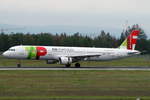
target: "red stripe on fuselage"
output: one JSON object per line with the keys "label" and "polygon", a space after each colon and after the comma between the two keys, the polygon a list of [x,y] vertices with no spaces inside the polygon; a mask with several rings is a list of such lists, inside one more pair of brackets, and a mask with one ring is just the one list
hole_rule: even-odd
{"label": "red stripe on fuselage", "polygon": [[37,51],[37,59],[41,58],[39,57],[41,56],[45,56],[47,53],[47,49],[43,47],[36,47]]}

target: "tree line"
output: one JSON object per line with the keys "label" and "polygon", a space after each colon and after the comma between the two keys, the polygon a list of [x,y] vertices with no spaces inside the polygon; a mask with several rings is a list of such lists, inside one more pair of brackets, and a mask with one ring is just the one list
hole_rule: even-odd
{"label": "tree line", "polygon": [[140,25],[133,25],[132,27],[128,27],[128,29],[123,31],[121,34],[122,35],[118,38],[114,36],[110,35],[110,33],[106,33],[103,29],[99,34],[99,35],[95,37],[91,37],[87,35],[82,35],[79,33],[78,32],[72,35],[71,35],[64,33],[60,34],[44,33],[34,34],[26,33],[28,34],[20,33],[13,33],[9,34],[3,33],[0,34],[0,51],[4,51],[8,49],[9,47],[19,45],[37,45],[54,46],[66,46],[91,47],[102,47],[111,48],[115,48],[119,47],[119,46],[129,34],[133,29],[137,29],[141,30],[136,48],[136,49],[141,51],[144,52],[150,53],[150,39],[147,39],[147,37],[143,29],[138,26]]}

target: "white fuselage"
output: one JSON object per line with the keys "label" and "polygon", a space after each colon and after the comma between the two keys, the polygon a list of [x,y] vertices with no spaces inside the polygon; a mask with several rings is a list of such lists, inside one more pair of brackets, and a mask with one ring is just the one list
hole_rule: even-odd
{"label": "white fuselage", "polygon": [[[107,60],[111,60],[115,59],[122,58],[134,55],[140,54],[140,52],[136,50],[132,50],[113,48],[99,48],[81,47],[68,47],[50,46],[15,46],[13,47],[12,47],[8,50],[3,53],[3,57],[4,56],[8,58],[23,59],[31,59],[48,60],[59,60],[60,57],[67,57],[76,59],[80,60],[89,61],[94,61]],[[43,49],[43,52],[41,48],[41,50],[36,50],[33,48],[37,48],[38,47],[42,47],[46,49],[46,51],[45,55],[43,55],[39,57],[38,58],[36,53],[38,52],[42,53],[45,52]]]}

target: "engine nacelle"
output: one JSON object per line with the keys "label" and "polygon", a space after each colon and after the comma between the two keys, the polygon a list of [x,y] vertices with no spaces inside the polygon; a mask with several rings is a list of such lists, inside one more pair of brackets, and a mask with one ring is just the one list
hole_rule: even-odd
{"label": "engine nacelle", "polygon": [[46,60],[46,63],[49,64],[53,64],[57,62],[56,60]]}
{"label": "engine nacelle", "polygon": [[60,57],[59,60],[60,64],[71,64],[73,62],[72,59],[73,58],[67,57]]}

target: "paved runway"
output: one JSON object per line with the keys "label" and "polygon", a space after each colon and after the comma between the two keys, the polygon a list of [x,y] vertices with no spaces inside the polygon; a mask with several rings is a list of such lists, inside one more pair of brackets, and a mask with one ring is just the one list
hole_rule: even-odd
{"label": "paved runway", "polygon": [[31,68],[27,67],[18,68],[12,67],[14,68],[10,67],[6,68],[8,67],[0,67],[0,70],[150,70],[150,67],[89,67],[75,68],[70,68],[56,67],[45,67],[41,68],[43,67],[37,68],[38,67],[33,68],[35,67],[29,67]]}

